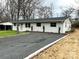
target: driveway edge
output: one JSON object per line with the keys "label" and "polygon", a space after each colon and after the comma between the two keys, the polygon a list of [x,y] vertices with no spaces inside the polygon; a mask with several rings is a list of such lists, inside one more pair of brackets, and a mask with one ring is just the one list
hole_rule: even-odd
{"label": "driveway edge", "polygon": [[31,54],[25,58],[23,59],[30,59],[38,54],[44,50],[48,48],[62,39],[68,36],[70,34],[66,35],[63,37],[47,45],[41,48],[35,52]]}

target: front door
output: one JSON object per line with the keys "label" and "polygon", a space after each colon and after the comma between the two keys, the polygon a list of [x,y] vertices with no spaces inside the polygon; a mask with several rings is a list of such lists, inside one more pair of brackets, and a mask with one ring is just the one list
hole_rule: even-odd
{"label": "front door", "polygon": [[61,28],[59,27],[58,32],[60,35],[60,32]]}
{"label": "front door", "polygon": [[33,31],[33,26],[31,26],[31,31]]}
{"label": "front door", "polygon": [[43,32],[45,32],[45,26],[43,26]]}

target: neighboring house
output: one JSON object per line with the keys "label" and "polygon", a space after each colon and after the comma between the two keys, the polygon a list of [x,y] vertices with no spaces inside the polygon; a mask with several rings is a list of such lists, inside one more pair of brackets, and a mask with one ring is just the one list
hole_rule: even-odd
{"label": "neighboring house", "polygon": [[[54,18],[40,19],[36,19],[24,20],[20,20],[19,23],[19,31],[29,31],[42,32],[47,32],[60,33],[65,33],[66,31],[70,31],[71,29],[71,20],[70,22],[69,18],[65,17],[57,17],[59,18]],[[13,25],[13,30],[17,30],[17,22],[15,21],[11,22],[15,25]]]}
{"label": "neighboring house", "polygon": [[0,30],[12,30],[12,28],[13,24],[10,22],[1,22],[0,25]]}

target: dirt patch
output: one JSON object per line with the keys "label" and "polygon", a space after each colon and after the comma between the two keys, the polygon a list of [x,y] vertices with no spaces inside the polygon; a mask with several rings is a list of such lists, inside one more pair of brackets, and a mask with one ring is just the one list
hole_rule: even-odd
{"label": "dirt patch", "polygon": [[79,29],[76,29],[76,31],[72,33],[68,36],[65,38],[63,39],[65,40],[62,40],[55,44],[49,48],[40,53],[36,56],[31,59],[79,59]]}

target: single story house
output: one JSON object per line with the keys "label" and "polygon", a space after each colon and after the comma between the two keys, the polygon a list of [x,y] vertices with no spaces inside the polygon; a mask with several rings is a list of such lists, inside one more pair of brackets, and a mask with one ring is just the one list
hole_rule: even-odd
{"label": "single story house", "polygon": [[[66,31],[70,31],[71,29],[71,22],[69,18],[67,17],[56,17],[58,18],[53,18],[39,19],[35,19],[23,20],[19,20],[18,24],[19,22],[19,31],[28,31],[41,32],[46,32],[59,33],[66,33]],[[12,23],[14,24],[12,29],[15,30],[17,30],[17,21],[13,21]]]}

